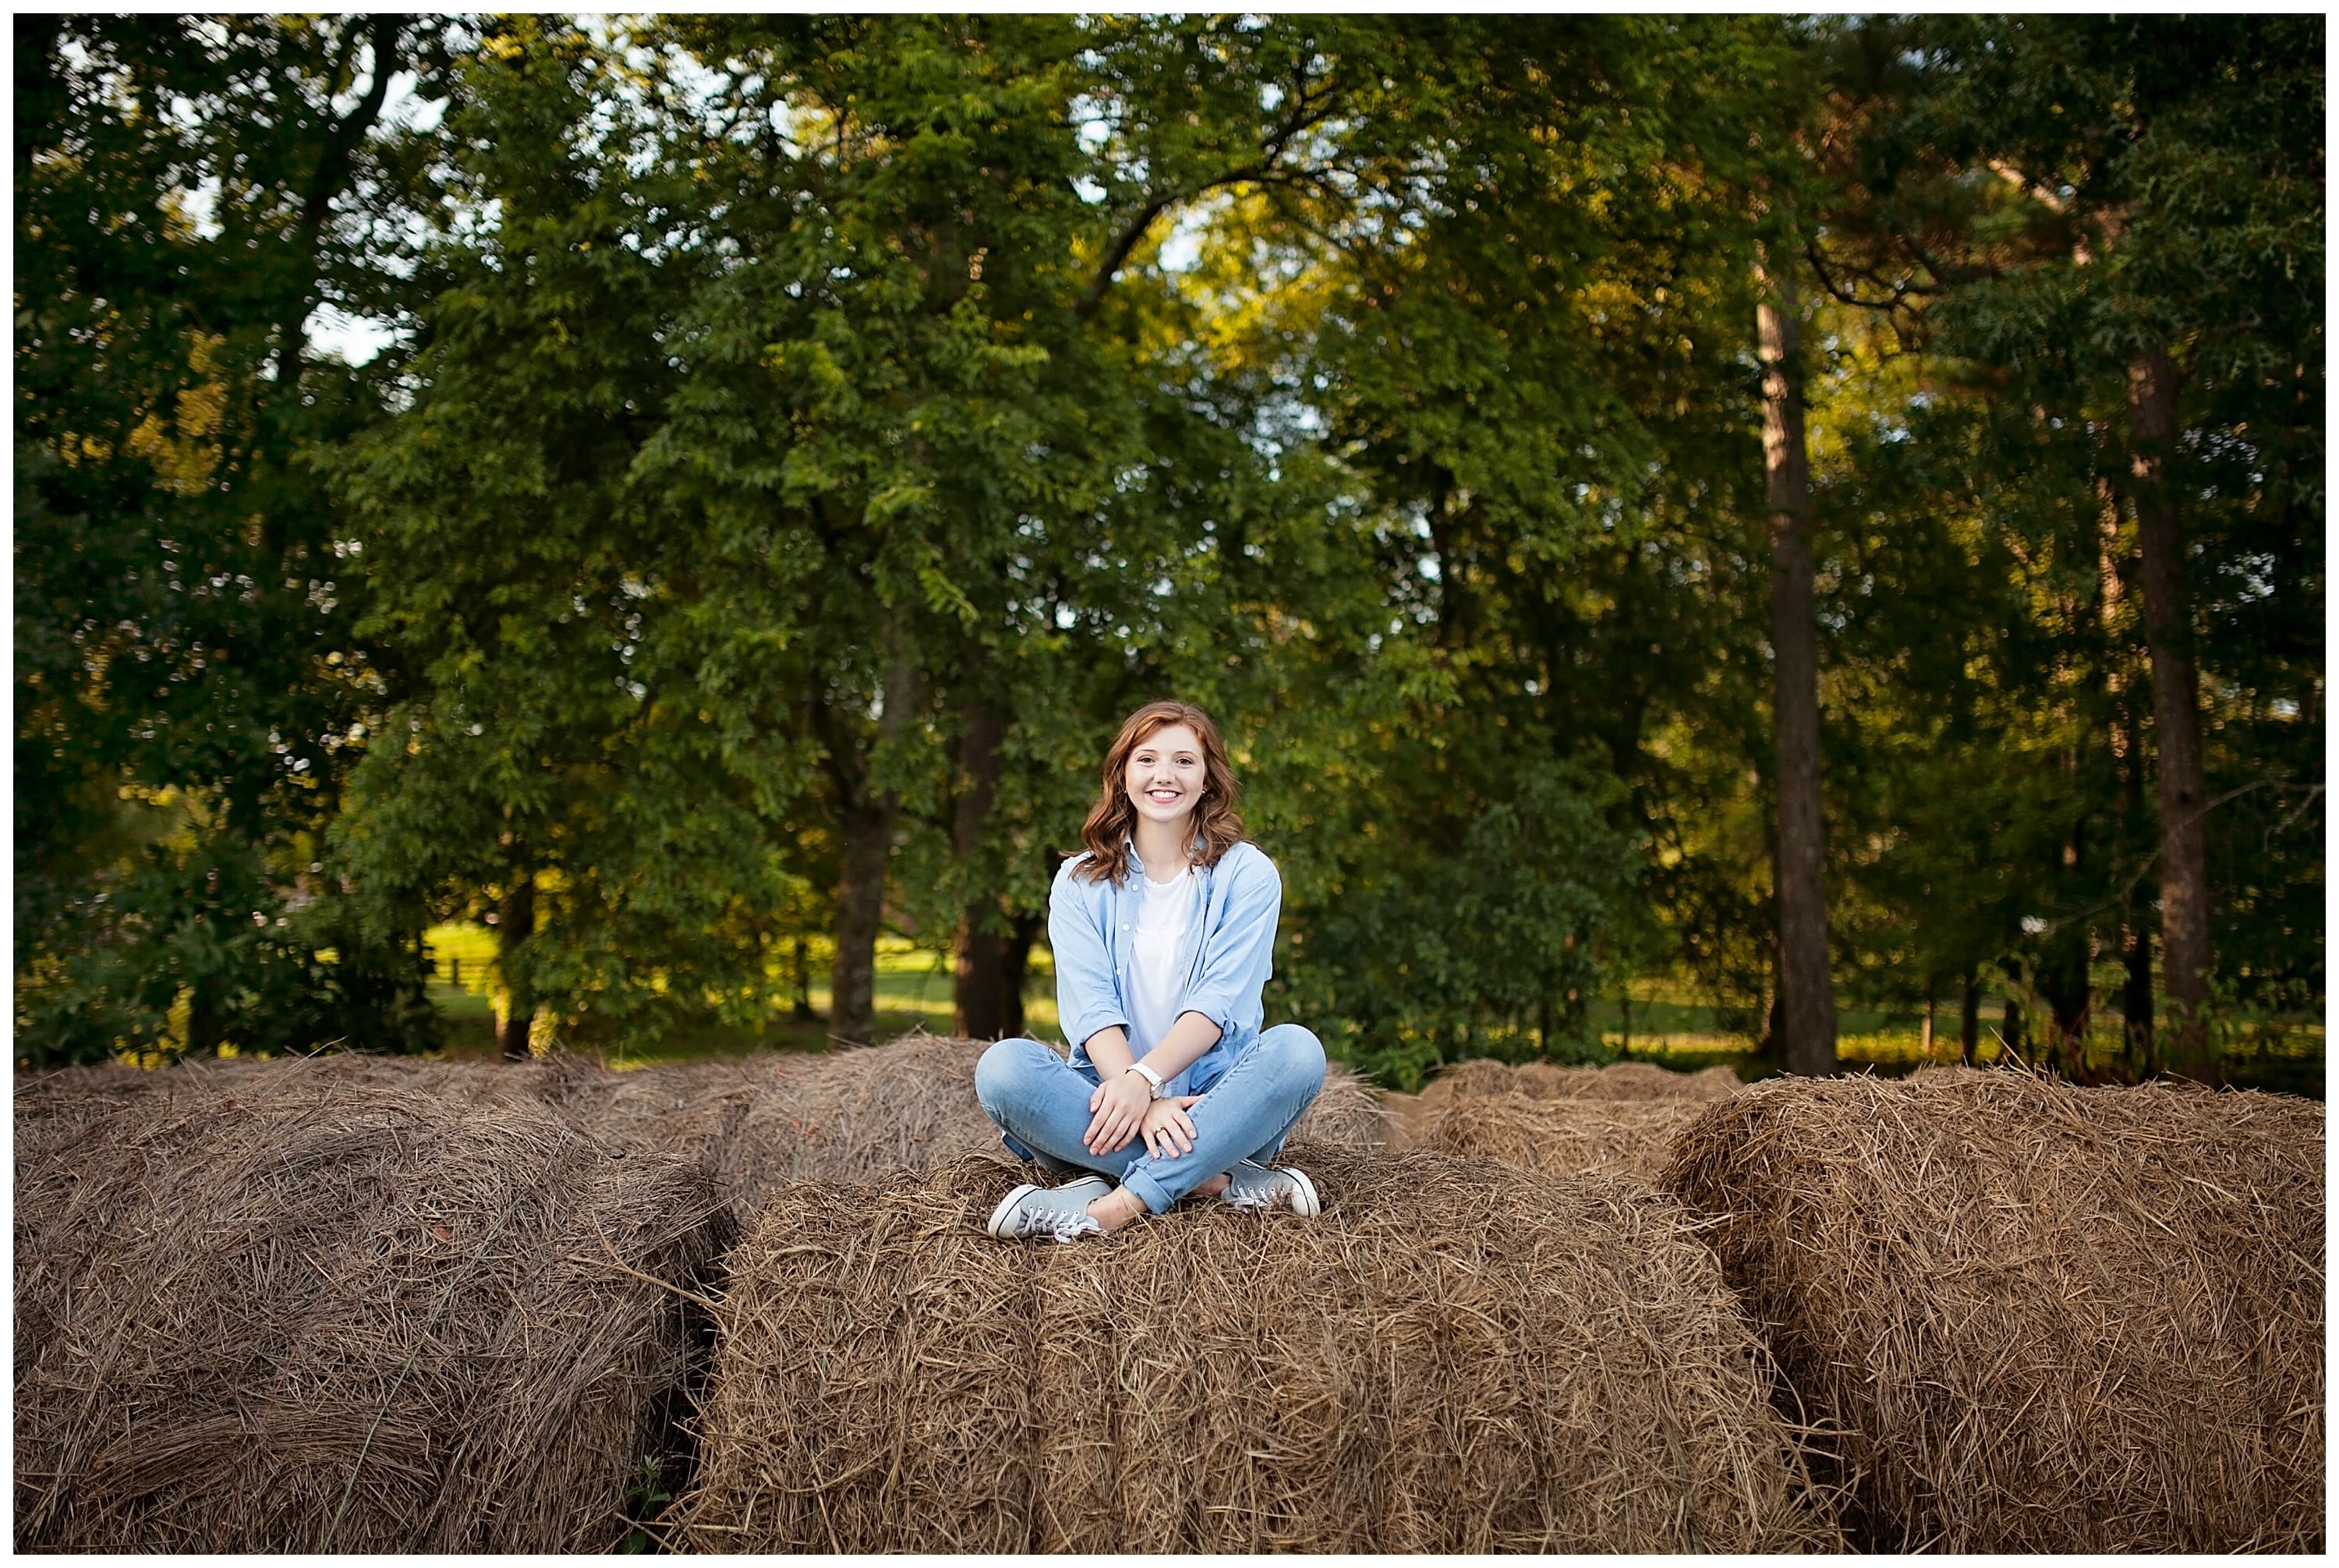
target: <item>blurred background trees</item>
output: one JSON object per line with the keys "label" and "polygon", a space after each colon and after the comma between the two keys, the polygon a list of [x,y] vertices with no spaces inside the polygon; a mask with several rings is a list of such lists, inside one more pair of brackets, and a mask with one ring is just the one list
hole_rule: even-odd
{"label": "blurred background trees", "polygon": [[1272,1007],[1399,1085],[1457,1055],[1600,1054],[1599,1009],[1661,977],[1782,1067],[1830,1068],[1838,1004],[1921,1015],[1969,1056],[2005,1044],[2074,1075],[2215,1074],[2232,1021],[2322,1001],[2322,21],[903,17],[761,19],[25,18],[17,22],[17,1057],[432,1044],[421,932],[450,920],[492,931],[500,1044],[667,1042],[801,1016],[820,966],[833,1040],[873,1038],[876,947],[888,932],[949,960],[960,1029],[1012,1032],[1042,978],[1045,896],[1120,715],[1164,693],[1209,705],[1237,747],[1252,827],[1287,878]]}

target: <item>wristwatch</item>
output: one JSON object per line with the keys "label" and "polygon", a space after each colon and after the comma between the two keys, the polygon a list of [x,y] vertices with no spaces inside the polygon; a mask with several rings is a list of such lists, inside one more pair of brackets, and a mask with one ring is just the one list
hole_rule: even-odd
{"label": "wristwatch", "polygon": [[1160,1074],[1142,1063],[1133,1061],[1127,1070],[1136,1072],[1143,1076],[1150,1087],[1150,1100],[1162,1099],[1164,1080]]}

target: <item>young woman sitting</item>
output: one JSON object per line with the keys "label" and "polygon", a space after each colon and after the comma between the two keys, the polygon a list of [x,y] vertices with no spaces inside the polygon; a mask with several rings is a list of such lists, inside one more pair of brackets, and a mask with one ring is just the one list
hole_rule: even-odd
{"label": "young woman sitting", "polygon": [[1103,760],[1103,791],[1083,826],[1084,853],[1062,865],[1051,890],[1050,922],[1062,1030],[1074,1045],[1069,1061],[1031,1039],[1002,1039],[979,1061],[976,1097],[1012,1153],[1077,1178],[1059,1187],[1018,1186],[991,1215],[990,1234],[1006,1238],[1107,1233],[1195,1194],[1248,1207],[1318,1213],[1318,1193],[1303,1171],[1268,1165],[1322,1086],[1326,1060],[1316,1036],[1298,1024],[1260,1027],[1282,890],[1275,865],[1244,836],[1234,802],[1239,789],[1216,726],[1199,707],[1170,701],[1149,704],[1127,718]]}

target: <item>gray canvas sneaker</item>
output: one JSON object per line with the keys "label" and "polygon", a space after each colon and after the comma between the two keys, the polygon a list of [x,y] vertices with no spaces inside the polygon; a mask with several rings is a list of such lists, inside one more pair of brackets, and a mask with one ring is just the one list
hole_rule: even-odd
{"label": "gray canvas sneaker", "polygon": [[1020,1184],[998,1204],[987,1223],[988,1233],[996,1238],[1019,1239],[1045,1236],[1065,1244],[1084,1234],[1102,1233],[1102,1227],[1086,1212],[1090,1204],[1111,1190],[1111,1184],[1100,1176],[1087,1175],[1055,1188],[1044,1188],[1033,1184]]}
{"label": "gray canvas sneaker", "polygon": [[1321,1213],[1320,1200],[1312,1180],[1299,1169],[1286,1167],[1265,1168],[1248,1160],[1239,1162],[1231,1172],[1229,1185],[1220,1195],[1221,1201],[1244,1208],[1265,1210],[1285,1208],[1300,1216],[1312,1217]]}

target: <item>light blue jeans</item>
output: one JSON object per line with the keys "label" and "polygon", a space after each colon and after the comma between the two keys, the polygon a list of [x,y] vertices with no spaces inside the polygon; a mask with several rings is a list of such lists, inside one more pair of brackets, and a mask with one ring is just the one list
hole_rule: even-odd
{"label": "light blue jeans", "polygon": [[1196,1130],[1191,1152],[1153,1158],[1140,1138],[1107,1155],[1091,1154],[1081,1139],[1093,1118],[1088,1102],[1101,1079],[1084,1056],[1071,1063],[1037,1040],[1003,1039],[985,1051],[975,1071],[976,1098],[1014,1155],[1065,1174],[1093,1170],[1135,1191],[1150,1212],[1161,1213],[1214,1175],[1229,1172],[1239,1159],[1267,1164],[1321,1090],[1327,1066],[1322,1047],[1312,1032],[1298,1024],[1282,1024],[1261,1031],[1188,1111]]}

